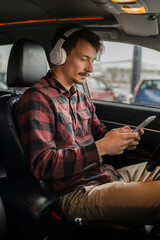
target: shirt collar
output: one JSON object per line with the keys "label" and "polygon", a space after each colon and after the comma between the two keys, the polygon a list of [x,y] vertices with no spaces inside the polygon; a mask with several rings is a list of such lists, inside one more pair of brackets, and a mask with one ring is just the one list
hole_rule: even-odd
{"label": "shirt collar", "polygon": [[54,78],[52,70],[49,70],[46,76],[46,78],[48,81],[50,85],[51,86],[56,89],[61,93],[68,97],[69,97],[75,94],[77,90],[77,89],[73,84],[70,89],[71,90],[68,90],[58,81]]}

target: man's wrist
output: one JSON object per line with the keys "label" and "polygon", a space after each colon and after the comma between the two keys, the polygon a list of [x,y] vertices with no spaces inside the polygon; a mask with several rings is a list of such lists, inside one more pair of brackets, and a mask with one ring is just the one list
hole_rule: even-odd
{"label": "man's wrist", "polygon": [[103,148],[104,142],[103,144],[102,140],[102,139],[95,142],[99,156],[101,156],[105,155],[104,150],[104,146]]}

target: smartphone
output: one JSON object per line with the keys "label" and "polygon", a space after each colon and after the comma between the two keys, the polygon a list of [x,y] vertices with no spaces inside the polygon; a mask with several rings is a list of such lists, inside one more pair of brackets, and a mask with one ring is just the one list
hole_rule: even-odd
{"label": "smartphone", "polygon": [[144,128],[145,127],[157,117],[155,116],[151,116],[147,118],[141,123],[132,131],[137,132],[141,129],[139,128]]}

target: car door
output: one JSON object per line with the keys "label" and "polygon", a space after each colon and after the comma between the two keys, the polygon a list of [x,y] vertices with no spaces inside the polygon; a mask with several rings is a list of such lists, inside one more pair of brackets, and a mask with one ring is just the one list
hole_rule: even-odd
{"label": "car door", "polygon": [[[147,126],[144,130],[144,135],[140,137],[142,138],[136,150],[130,151],[125,150],[123,154],[119,156],[105,156],[104,160],[108,163],[115,165],[116,169],[124,166],[146,161],[150,160],[155,150],[159,150],[160,138],[160,110],[159,106],[145,105],[137,105],[132,103],[134,98],[134,89],[133,84],[135,86],[137,82],[129,81],[126,80],[127,84],[125,84],[126,74],[128,77],[128,79],[132,79],[133,62],[132,60],[130,72],[130,75],[127,74],[128,69],[123,66],[123,82],[121,81],[119,76],[122,71],[119,66],[115,64],[114,69],[114,74],[111,79],[105,76],[109,76],[109,72],[113,71],[111,64],[105,68],[101,68],[103,72],[103,76],[101,76],[106,82],[106,77],[110,85],[113,86],[113,90],[114,92],[115,85],[118,84],[118,79],[116,82],[115,79],[119,77],[119,84],[117,87],[119,91],[119,95],[123,93],[127,92],[125,98],[119,97],[117,96],[114,101],[108,101],[93,99],[92,100],[96,108],[96,112],[101,122],[103,122],[107,127],[109,131],[113,128],[122,127],[128,124],[131,128],[135,128],[139,124],[146,118],[152,115],[156,115],[156,119]],[[136,81],[140,81],[140,75],[142,76],[146,73],[144,69],[141,69],[141,74],[139,74],[139,79]],[[148,73],[153,75],[153,69],[147,69]],[[119,60],[114,62],[124,63],[124,59],[120,60]],[[160,70],[156,68],[155,74]],[[100,67],[96,67],[94,68],[100,70]],[[119,99],[124,99],[120,103]],[[96,75],[92,74],[94,76],[99,74],[96,71]],[[127,64],[128,59],[125,63]],[[117,71],[117,75],[115,74]],[[143,59],[140,60],[143,61]]]}
{"label": "car door", "polygon": [[149,160],[160,142],[160,135],[159,126],[160,112],[158,108],[139,106],[122,104],[122,103],[105,102],[94,100],[93,101],[96,107],[96,111],[99,118],[107,127],[109,131],[113,128],[122,127],[128,125],[134,128],[147,117],[152,115],[156,115],[156,119],[145,128],[144,132],[145,132],[143,136],[141,136],[141,140],[136,150],[132,151],[126,151],[120,156],[113,157],[109,156],[106,157],[108,163],[113,164],[113,160],[116,167],[119,168],[126,165],[129,165]]}

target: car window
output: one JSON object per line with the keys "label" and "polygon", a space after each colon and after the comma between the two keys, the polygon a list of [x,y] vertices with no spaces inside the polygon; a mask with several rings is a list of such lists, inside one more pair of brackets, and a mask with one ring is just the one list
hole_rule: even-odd
{"label": "car window", "polygon": [[140,90],[150,89],[153,90],[160,90],[160,79],[158,80],[144,80],[141,85],[140,88]]}
{"label": "car window", "polygon": [[1,45],[0,48],[0,89],[8,89],[7,82],[7,68],[9,56],[11,49],[12,45]]}
{"label": "car window", "polygon": [[99,84],[97,83],[101,80],[97,80],[96,78],[89,78],[88,80],[88,84],[91,91],[93,91],[99,88]]}
{"label": "car window", "polygon": [[[137,104],[150,105],[160,106],[160,96],[156,98],[156,103],[151,100],[146,100],[139,102],[136,99],[136,95],[141,93],[138,88],[142,89],[149,88],[156,89],[160,89],[160,52],[154,50],[141,47],[129,44],[120,43],[112,42],[104,42],[105,52],[101,57],[100,61],[95,61],[93,65],[93,72],[87,80],[88,85],[91,95],[92,99],[96,99],[108,101],[120,102],[130,104]],[[148,79],[145,81],[146,77]],[[102,89],[104,90],[102,93]]]}
{"label": "car window", "polygon": [[108,88],[107,89],[107,84],[101,80],[99,80],[99,88],[103,90],[107,90]]}

